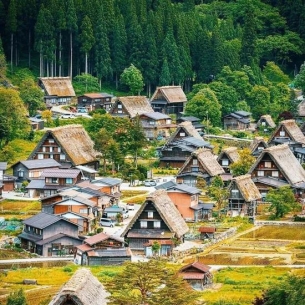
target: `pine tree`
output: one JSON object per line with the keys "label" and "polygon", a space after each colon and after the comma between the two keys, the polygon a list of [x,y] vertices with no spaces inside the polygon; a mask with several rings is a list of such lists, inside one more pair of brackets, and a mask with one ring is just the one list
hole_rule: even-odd
{"label": "pine tree", "polygon": [[172,82],[172,78],[171,77],[167,60],[166,56],[163,61],[159,82],[161,86],[168,86]]}
{"label": "pine tree", "polygon": [[10,35],[10,60],[11,72],[13,69],[13,62],[14,42],[14,36],[17,30],[17,11],[16,4],[15,0],[11,0],[9,4],[8,12],[7,16],[6,25],[6,30]]}

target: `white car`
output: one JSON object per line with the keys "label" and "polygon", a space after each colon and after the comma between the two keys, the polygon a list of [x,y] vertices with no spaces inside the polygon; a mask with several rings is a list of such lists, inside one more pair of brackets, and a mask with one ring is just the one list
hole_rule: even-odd
{"label": "white car", "polygon": [[73,114],[61,114],[60,118],[65,119],[71,119],[75,118],[75,115]]}

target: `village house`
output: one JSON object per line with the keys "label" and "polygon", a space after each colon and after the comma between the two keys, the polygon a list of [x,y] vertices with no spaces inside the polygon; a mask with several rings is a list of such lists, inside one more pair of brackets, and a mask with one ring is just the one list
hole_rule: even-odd
{"label": "village house", "polygon": [[140,115],[139,116],[140,121],[146,138],[149,140],[153,140],[156,139],[160,140],[164,138],[168,138],[172,129],[176,128],[176,124],[173,124],[172,121],[171,117],[165,114],[157,112],[152,112],[148,113],[144,113]]}
{"label": "village house", "polygon": [[221,166],[224,169],[225,173],[230,173],[230,166],[235,162],[239,160],[239,155],[237,147],[229,147],[222,149],[222,150],[217,159],[218,162]]}
{"label": "village house", "polygon": [[144,113],[153,113],[154,111],[151,106],[146,96],[127,96],[123,97],[119,97],[114,103],[109,112],[110,115],[118,117],[126,117],[130,119],[134,119],[138,114],[138,116]]}
{"label": "village house", "polygon": [[170,137],[167,141],[165,145],[158,150],[160,163],[160,167],[166,167],[181,168],[184,163],[191,154],[192,153],[199,148],[208,148],[212,149],[210,143],[205,141],[194,127],[191,122],[185,122],[180,124],[179,124],[176,130]]}
{"label": "village house", "polygon": [[61,189],[74,185],[81,180],[81,174],[80,170],[76,169],[58,169],[47,169],[43,170],[39,179],[34,179],[25,187],[28,191],[30,198],[37,197],[46,197],[52,195],[56,193]]}
{"label": "village house", "polygon": [[257,124],[257,128],[259,129],[263,129],[264,132],[268,132],[268,131],[273,129],[277,126],[276,125],[273,120],[271,116],[269,115],[262,115],[258,121]]}
{"label": "village house", "polygon": [[251,143],[249,148],[251,152],[252,156],[256,157],[257,158],[264,149],[268,147],[268,145],[266,141],[265,141],[263,137],[255,137]]}
{"label": "village house", "polygon": [[150,100],[150,103],[154,111],[163,113],[168,114],[174,114],[178,115],[179,113],[184,111],[185,106],[187,102],[186,96],[181,86],[164,86],[160,87],[157,87],[155,91]]}
{"label": "village house", "polygon": [[251,113],[244,111],[236,111],[224,116],[223,121],[225,130],[244,130],[249,129],[251,120],[250,121]]}
{"label": "village house", "polygon": [[202,124],[200,119],[196,117],[192,116],[182,116],[176,119],[177,124],[179,124],[185,122],[191,122],[194,127],[199,133],[201,135],[203,131],[204,127],[204,125]]}
{"label": "village house", "polygon": [[260,192],[264,200],[270,188],[277,188],[289,185],[293,188],[296,196],[304,198],[305,180],[305,171],[292,152],[287,144],[282,144],[264,149],[251,168],[250,167],[249,173]]}
{"label": "village house", "polygon": [[47,107],[51,107],[54,105],[66,105],[71,103],[73,99],[76,95],[72,85],[71,77],[40,77],[38,82],[39,86],[43,89],[44,93],[44,99]]}
{"label": "village house", "polygon": [[183,267],[179,270],[179,275],[195,290],[203,290],[205,287],[213,282],[213,277],[211,272],[210,271],[210,267],[199,262],[194,262],[190,264]]}
{"label": "village house", "polygon": [[5,192],[13,191],[17,186],[16,182],[17,178],[17,177],[10,175],[6,174],[5,172],[7,168],[7,162],[0,162],[0,200],[1,198],[3,190]]}
{"label": "village house", "polygon": [[39,130],[43,130],[44,128],[44,121],[45,120],[34,117],[30,117],[29,119],[31,126],[32,130],[36,130],[35,131]]}
{"label": "village house", "polygon": [[190,186],[196,186],[198,177],[204,179],[208,185],[209,185],[213,177],[224,174],[224,170],[217,161],[216,157],[210,149],[199,149],[192,153],[188,158],[180,169],[177,175],[177,183],[184,183]]}
{"label": "village house", "polygon": [[84,240],[82,245],[78,246],[76,250],[75,257],[74,261],[78,264],[91,266],[98,265],[120,265],[127,261],[131,261],[131,252],[129,248],[125,246],[124,240],[115,236],[110,236],[104,233],[99,233]]}
{"label": "village house", "polygon": [[92,275],[91,270],[84,268],[79,268],[73,275],[53,298],[48,305],[75,305],[73,304],[82,305],[108,305],[108,298],[110,295],[104,287],[96,277]]}
{"label": "village house", "polygon": [[155,187],[156,190],[161,189],[166,190],[168,195],[178,210],[183,218],[187,221],[197,222],[198,221],[205,220],[209,219],[212,215],[213,204],[204,203],[199,200],[199,196],[201,193],[201,191],[195,187],[189,186],[185,184],[179,184],[172,181],[168,181]]}
{"label": "village house", "polygon": [[214,239],[216,230],[216,227],[208,227],[200,226],[198,230],[200,234],[200,238],[201,240],[210,239]]}
{"label": "village house", "polygon": [[57,169],[61,167],[61,164],[56,161],[57,160],[51,159],[37,159],[33,160],[29,160],[19,161],[16,163],[12,165],[13,173],[14,176],[18,178],[16,182],[19,186],[20,187],[23,181],[30,181],[34,179],[38,179],[40,178],[43,171],[47,169]]}
{"label": "village house", "polygon": [[42,212],[50,214],[59,215],[63,217],[73,223],[77,224],[79,228],[79,234],[85,234],[89,233],[93,231],[93,220],[98,217],[98,212],[96,208],[95,209],[96,204],[92,200],[78,196],[73,197],[66,197],[51,204],[46,204],[45,201],[42,201]]}
{"label": "village house", "polygon": [[228,206],[227,210],[227,214],[232,217],[239,216],[246,216],[244,215],[255,216],[257,203],[261,200],[262,196],[257,187],[250,177],[252,176],[248,174],[240,176],[233,178],[228,188],[229,190]]}
{"label": "village house", "polygon": [[174,239],[178,242],[183,242],[184,235],[188,232],[189,229],[179,212],[165,190],[156,190],[156,191],[148,195],[145,201],[129,223],[121,235],[128,243],[131,250],[139,251],[143,253],[144,252],[146,256],[152,256],[153,254],[152,246],[154,242],[158,242],[160,246],[159,255],[171,255],[174,244]]}
{"label": "village house", "polygon": [[99,163],[96,157],[97,153],[94,149],[94,144],[82,125],[71,124],[73,125],[62,126],[47,130],[44,135],[28,158],[28,160],[32,160],[53,159],[60,163],[62,167],[75,167],[79,165],[82,165],[90,168],[96,170],[98,169]]}
{"label": "village house", "polygon": [[112,101],[113,95],[112,95],[105,93],[87,93],[83,95],[82,95],[77,98],[78,103],[78,107],[84,107],[86,108],[88,112],[93,111],[99,109],[103,109],[107,112],[111,109],[112,105]]}
{"label": "village house", "polygon": [[18,235],[21,242],[21,247],[24,249],[42,256],[53,256],[70,255],[74,253],[75,247],[81,244],[82,242],[78,235],[78,225],[69,221],[62,217],[42,212],[22,221],[24,226],[22,233]]}

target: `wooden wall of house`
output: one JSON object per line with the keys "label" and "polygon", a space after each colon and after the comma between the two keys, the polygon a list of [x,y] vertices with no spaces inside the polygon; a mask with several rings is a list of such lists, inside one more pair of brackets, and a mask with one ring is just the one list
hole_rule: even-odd
{"label": "wooden wall of house", "polygon": [[93,245],[94,247],[95,248],[99,248],[97,249],[104,248],[120,248],[124,246],[124,242],[121,242],[117,240],[110,238],[109,238],[105,240],[100,242]]}
{"label": "wooden wall of house", "polygon": [[111,257],[93,257],[89,256],[87,260],[87,265],[91,266],[108,265],[121,265],[126,261],[131,261],[131,256],[127,256]]}
{"label": "wooden wall of house", "polygon": [[159,166],[164,168],[168,167],[177,168],[181,168],[183,166],[184,162],[185,161],[174,161],[168,160],[164,161],[160,160],[160,162]]}
{"label": "wooden wall of house", "polygon": [[61,233],[67,234],[71,236],[78,237],[78,227],[73,224],[68,222],[64,220],[61,220],[49,226],[43,230],[43,239],[54,236],[55,235]]}
{"label": "wooden wall of house", "polygon": [[186,193],[172,192],[167,192],[168,195],[175,205],[183,218],[188,219],[194,219],[194,210],[190,209],[191,203],[191,195]]}
{"label": "wooden wall of house", "polygon": [[[67,236],[63,236],[55,241],[50,242],[43,245],[43,256],[51,256],[50,248],[51,249],[52,249],[52,245],[55,244],[59,244],[61,245],[61,249],[65,249],[65,248],[69,249],[74,248],[82,244],[82,240],[81,239],[77,239],[71,238]],[[59,252],[53,252],[53,255],[55,255]],[[71,254],[69,253],[62,253],[65,254]]]}

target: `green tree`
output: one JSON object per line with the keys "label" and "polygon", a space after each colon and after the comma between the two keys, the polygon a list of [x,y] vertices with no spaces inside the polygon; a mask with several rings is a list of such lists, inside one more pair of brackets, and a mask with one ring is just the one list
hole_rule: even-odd
{"label": "green tree", "polygon": [[230,169],[232,172],[233,176],[238,176],[242,175],[247,174],[251,167],[254,163],[255,161],[255,157],[252,156],[251,153],[250,149],[246,148],[245,148],[239,151],[239,159],[233,163],[231,164]]}
{"label": "green tree", "polygon": [[22,81],[20,88],[20,96],[23,101],[27,107],[30,116],[34,116],[36,113],[38,109],[44,109],[45,107],[45,103],[44,105],[43,98],[44,94],[34,81],[33,79],[29,78],[26,79]]}
{"label": "green tree", "polygon": [[190,305],[196,303],[197,293],[190,289],[190,288],[185,281],[171,270],[166,268],[164,264],[155,260],[150,260],[149,262],[127,263],[126,264],[123,272],[115,276],[112,282],[107,284],[107,289],[111,293],[109,305],[140,305],[144,304],[148,305],[165,304],[163,305],[169,304]]}
{"label": "green tree", "polygon": [[203,120],[210,120],[213,126],[221,126],[221,106],[215,94],[211,89],[207,88],[202,88],[187,104],[185,110],[186,114],[195,116]]}
{"label": "green tree", "polygon": [[172,79],[171,78],[170,72],[168,64],[167,58],[164,58],[162,66],[161,71],[159,82],[161,86],[166,86],[170,85]]}
{"label": "green tree", "polygon": [[1,148],[10,141],[16,138],[20,138],[25,136],[29,133],[30,127],[29,121],[26,116],[27,115],[27,111],[24,104],[20,98],[19,94],[16,90],[12,89],[7,89],[0,86],[0,148]]}
{"label": "green tree", "polygon": [[27,305],[27,303],[25,295],[23,289],[19,289],[18,291],[15,291],[9,294],[6,304],[7,305]]}
{"label": "green tree", "polygon": [[269,211],[272,212],[275,219],[281,218],[287,214],[289,212],[297,208],[299,204],[296,201],[294,194],[292,190],[289,186],[285,186],[278,189],[272,189],[268,192],[266,197],[266,201],[271,203],[270,208],[269,206]]}
{"label": "green tree", "polygon": [[228,189],[224,187],[224,184],[221,178],[222,177],[216,176],[212,181],[210,186],[208,188],[208,195],[216,201],[217,208],[218,212],[225,207],[229,194]]}
{"label": "green tree", "polygon": [[300,88],[302,91],[304,95],[305,89],[305,62],[301,65],[299,73],[296,76],[294,80],[295,87]]}
{"label": "green tree", "polygon": [[81,43],[81,51],[85,53],[85,74],[88,74],[88,54],[92,48],[94,44],[95,40],[93,33],[93,31],[91,21],[89,17],[87,16],[85,16],[82,22],[81,27],[81,31],[79,36]]}
{"label": "green tree", "polygon": [[17,30],[17,11],[16,2],[15,0],[11,0],[9,3],[7,19],[6,20],[6,29],[9,34],[10,32],[10,58],[11,72],[13,69],[13,64],[14,44],[14,36]]}
{"label": "green tree", "polygon": [[263,69],[263,74],[266,78],[269,81],[273,83],[280,83],[289,84],[290,80],[288,76],[282,71],[280,67],[273,62],[267,62]]}
{"label": "green tree", "polygon": [[268,88],[264,86],[255,85],[249,95],[248,102],[249,105],[251,109],[252,115],[255,120],[259,119],[261,115],[268,113],[269,113],[270,105],[270,93]]}
{"label": "green tree", "polygon": [[3,53],[2,43],[1,36],[0,39],[0,82],[2,83],[6,78],[6,60],[4,52]]}
{"label": "green tree", "polygon": [[136,94],[140,95],[140,93],[143,89],[144,85],[143,78],[141,71],[138,69],[137,69],[132,63],[129,68],[125,68],[122,74],[121,73],[120,81],[124,84],[128,86],[132,94]]}

